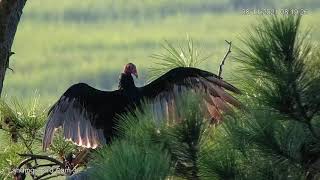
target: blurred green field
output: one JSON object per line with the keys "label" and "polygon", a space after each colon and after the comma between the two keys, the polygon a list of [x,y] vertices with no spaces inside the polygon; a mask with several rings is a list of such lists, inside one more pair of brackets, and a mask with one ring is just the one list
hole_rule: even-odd
{"label": "blurred green field", "polygon": [[[14,69],[14,73],[8,71],[5,82],[4,94],[9,98],[13,96],[24,100],[34,96],[35,92],[40,94],[42,102],[52,104],[72,83],[85,82],[95,87],[106,89],[115,89],[117,84],[119,74],[124,64],[130,61],[136,64],[140,73],[139,85],[143,85],[147,78],[147,68],[153,65],[153,60],[150,55],[164,52],[160,45],[166,40],[178,44],[183,44],[188,36],[192,38],[203,56],[209,56],[209,60],[203,65],[204,69],[216,72],[221,59],[225,53],[226,47],[225,39],[232,41],[236,45],[241,45],[238,38],[247,33],[246,29],[257,20],[258,16],[253,16],[244,15],[241,9],[233,10],[228,0],[213,1],[181,0],[176,1],[164,0],[157,1],[145,0],[140,2],[119,0],[119,1],[106,0],[84,1],[70,0],[66,1],[60,0],[53,1],[44,0],[40,1],[28,1],[20,24],[17,32],[13,48],[16,53],[11,60],[10,67]],[[313,29],[312,37],[313,41],[320,41],[320,11],[315,8],[306,7],[307,13],[303,18],[304,27]],[[230,79],[237,67],[236,62],[230,61],[225,65],[224,78]],[[278,7],[285,7],[295,3],[298,8],[303,4],[299,1],[281,1]],[[320,7],[318,1],[304,1],[303,5],[309,5],[309,7]]]}

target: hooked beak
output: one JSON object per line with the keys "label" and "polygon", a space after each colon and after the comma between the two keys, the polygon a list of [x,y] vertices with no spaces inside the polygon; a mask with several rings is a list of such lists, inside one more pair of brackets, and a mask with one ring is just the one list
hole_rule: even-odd
{"label": "hooked beak", "polygon": [[136,71],[132,73],[138,80],[138,75],[137,71]]}

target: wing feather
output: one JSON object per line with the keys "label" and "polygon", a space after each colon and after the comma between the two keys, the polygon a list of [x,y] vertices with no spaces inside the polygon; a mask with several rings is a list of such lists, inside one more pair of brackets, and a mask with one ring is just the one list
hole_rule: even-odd
{"label": "wing feather", "polygon": [[[226,91],[230,91],[237,94],[241,94],[241,91],[232,85],[223,80],[216,75],[212,73],[195,68],[191,68],[179,67],[171,70],[162,76],[145,86],[140,88],[143,96],[147,99],[150,99],[154,104],[153,108],[160,110],[155,110],[157,118],[162,118],[169,119],[170,122],[172,118],[176,119],[180,116],[176,110],[177,102],[184,92],[191,91],[203,95],[203,100],[204,104],[207,108],[209,113],[216,122],[221,121],[224,113],[228,113],[232,114],[234,112],[233,107],[240,108],[243,106],[237,99]],[[159,112],[166,114],[165,116],[159,115]],[[162,104],[165,104],[166,109],[163,108]],[[160,102],[160,106],[156,105]]]}
{"label": "wing feather", "polygon": [[66,91],[55,105],[49,110],[47,122],[43,139],[43,149],[46,150],[52,142],[55,131],[59,128],[64,129],[62,131],[64,138],[71,141],[77,145],[89,148],[95,148],[106,143],[106,139],[104,135],[105,126],[101,126],[101,124],[112,126],[114,113],[112,113],[112,107],[115,105],[111,102],[117,102],[110,99],[111,95],[115,97],[119,95],[118,91],[109,92],[97,90],[85,84],[81,83],[72,86]]}

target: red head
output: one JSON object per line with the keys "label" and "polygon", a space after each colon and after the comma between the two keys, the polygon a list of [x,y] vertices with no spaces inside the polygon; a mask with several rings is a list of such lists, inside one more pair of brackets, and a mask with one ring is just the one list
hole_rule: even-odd
{"label": "red head", "polygon": [[128,63],[124,68],[124,69],[123,73],[126,74],[131,75],[131,74],[136,76],[137,79],[138,77],[138,75],[136,67],[133,63]]}

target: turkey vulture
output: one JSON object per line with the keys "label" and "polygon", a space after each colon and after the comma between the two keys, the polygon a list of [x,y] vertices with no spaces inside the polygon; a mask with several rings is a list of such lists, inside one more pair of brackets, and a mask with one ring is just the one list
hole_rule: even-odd
{"label": "turkey vulture", "polygon": [[213,120],[220,121],[222,117],[222,112],[232,111],[231,105],[240,109],[241,105],[239,101],[224,90],[227,90],[236,93],[241,93],[238,89],[214,74],[200,69],[188,67],[180,67],[172,69],[157,79],[142,87],[136,87],[132,75],[138,76],[136,66],[130,63],[125,66],[123,73],[120,74],[119,89],[114,91],[104,91],[98,90],[84,83],[75,84],[69,88],[53,106],[49,111],[48,116],[48,121],[46,125],[43,141],[43,149],[46,150],[52,142],[54,133],[57,128],[62,127],[64,138],[71,141],[79,146],[93,149],[100,145],[109,143],[111,139],[116,133],[117,116],[127,112],[138,106],[141,100],[145,99],[152,103],[152,107],[157,117],[167,118],[174,117],[176,101],[179,95],[187,90],[192,90],[196,92],[202,92],[204,101]]}

